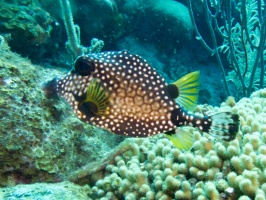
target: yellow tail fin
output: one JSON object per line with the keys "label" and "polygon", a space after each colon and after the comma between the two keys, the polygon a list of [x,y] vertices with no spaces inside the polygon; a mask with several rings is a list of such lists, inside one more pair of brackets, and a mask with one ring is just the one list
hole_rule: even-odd
{"label": "yellow tail fin", "polygon": [[176,101],[179,105],[183,107],[187,110],[192,110],[196,108],[198,97],[200,80],[199,82],[200,71],[195,71],[184,76],[172,84],[176,86],[178,89],[179,94],[176,100]]}

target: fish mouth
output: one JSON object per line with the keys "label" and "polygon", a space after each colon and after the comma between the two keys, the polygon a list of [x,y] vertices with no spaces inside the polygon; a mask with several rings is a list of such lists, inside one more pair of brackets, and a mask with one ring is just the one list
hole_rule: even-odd
{"label": "fish mouth", "polygon": [[46,81],[41,84],[41,87],[43,90],[46,98],[51,99],[57,99],[58,97],[58,95],[56,89],[57,81],[55,77],[53,80]]}

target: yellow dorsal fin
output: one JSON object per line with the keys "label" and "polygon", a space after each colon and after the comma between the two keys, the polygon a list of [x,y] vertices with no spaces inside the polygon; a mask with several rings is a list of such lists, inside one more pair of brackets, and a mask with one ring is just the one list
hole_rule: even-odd
{"label": "yellow dorsal fin", "polygon": [[108,91],[104,88],[100,80],[95,78],[93,78],[87,88],[86,98],[82,104],[88,104],[87,108],[90,109],[90,112],[96,115],[101,116],[108,114],[109,110],[109,106],[110,104],[109,99],[109,95]]}
{"label": "yellow dorsal fin", "polygon": [[199,82],[200,71],[194,71],[196,72],[192,72],[184,76],[172,84],[176,86],[178,90],[178,95],[176,99],[176,101],[179,105],[183,107],[187,110],[192,110],[196,108],[198,97],[200,80]]}
{"label": "yellow dorsal fin", "polygon": [[187,131],[184,130],[180,128],[177,133],[169,135],[167,133],[166,135],[173,143],[179,150],[185,151],[189,151],[193,147],[194,141],[194,137],[193,132]]}

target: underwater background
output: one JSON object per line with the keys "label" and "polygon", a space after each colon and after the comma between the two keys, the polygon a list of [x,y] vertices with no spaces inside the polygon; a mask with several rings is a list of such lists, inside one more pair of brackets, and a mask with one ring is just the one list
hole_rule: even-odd
{"label": "underwater background", "polygon": [[[0,199],[124,199],[128,200],[139,199],[242,199],[266,199],[266,136],[265,41],[266,35],[265,0],[178,0],[69,0],[50,1],[46,0],[2,0],[0,4],[0,187]],[[162,134],[142,139],[118,136],[101,129],[82,122],[74,115],[70,107],[64,102],[45,98],[41,85],[45,81],[70,71],[78,54],[85,53],[125,50],[145,58],[169,84],[192,71],[200,70],[201,78],[198,106],[193,112],[197,114],[206,114],[223,111],[230,111],[240,116],[240,130],[236,139],[230,142],[222,142],[193,128],[187,129],[195,135],[196,141],[192,150],[187,152],[180,151]]]}

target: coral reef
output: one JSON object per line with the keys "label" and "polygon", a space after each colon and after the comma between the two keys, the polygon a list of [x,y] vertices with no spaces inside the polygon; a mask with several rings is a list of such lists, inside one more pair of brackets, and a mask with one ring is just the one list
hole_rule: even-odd
{"label": "coral reef", "polygon": [[266,189],[266,116],[266,111],[264,108],[266,104],[266,89],[252,93],[251,99],[245,98],[236,103],[233,98],[230,98],[218,108],[199,106],[197,110],[204,113],[217,112],[229,110],[240,115],[241,121],[241,129],[236,139],[230,143],[218,141],[210,136],[202,135],[196,130],[192,128],[187,129],[194,132],[196,141],[191,152],[182,152],[173,146],[170,141],[162,136],[163,135],[145,139],[130,139],[132,144],[137,144],[133,153],[128,151],[121,155],[115,157],[115,162],[108,164],[104,173],[104,178],[100,178],[92,188],[90,196],[93,199],[198,199],[265,199]]}
{"label": "coral reef", "polygon": [[[70,195],[77,195],[81,199],[124,199],[128,200],[135,199],[209,199],[213,200],[220,199],[225,199],[232,200],[237,199],[246,200],[257,199],[255,200],[265,199],[266,189],[266,130],[265,121],[266,89],[252,93],[251,98],[242,98],[237,104],[231,96],[226,102],[222,104],[220,108],[208,106],[198,106],[197,112],[202,113],[216,112],[229,110],[240,115],[241,129],[237,137],[234,141],[228,143],[218,141],[210,136],[201,134],[192,128],[187,128],[187,131],[194,131],[196,141],[193,148],[190,152],[182,152],[173,146],[171,142],[162,135],[143,139],[136,139],[128,138],[113,151],[108,157],[99,162],[89,163],[84,167],[72,172],[68,179],[81,185],[89,184],[93,187],[83,186],[76,186],[72,184],[64,182],[59,184],[40,184],[24,185],[7,188],[0,190],[0,197],[14,199],[18,196],[23,199],[26,196],[36,196],[44,199],[53,198],[58,199],[58,195],[65,198]],[[65,192],[58,193],[58,189]],[[42,192],[42,188],[47,192]]]}
{"label": "coral reef", "polygon": [[115,161],[116,156],[122,155],[124,153],[128,151],[130,151],[135,155],[136,155],[140,152],[138,152],[139,149],[135,143],[132,143],[130,139],[126,139],[125,141],[120,144],[116,147],[108,154],[103,158],[100,160],[93,162],[91,162],[79,169],[70,173],[70,174],[67,179],[68,181],[81,184],[88,184],[88,179],[90,180],[89,184],[93,183],[103,176],[103,172],[108,164],[114,163]]}
{"label": "coral reef", "polygon": [[[7,199],[25,198],[60,199],[146,199],[227,199],[231,200],[238,199],[265,199],[266,187],[266,89],[255,92],[248,98],[242,98],[238,103],[231,97],[219,108],[206,105],[198,106],[196,110],[197,114],[207,114],[228,110],[239,114],[241,127],[237,139],[228,143],[219,141],[192,128],[186,128],[194,133],[196,141],[191,152],[181,152],[163,135],[142,139],[129,138],[117,146],[124,139],[79,121],[63,102],[44,98],[40,83],[61,73],[63,69],[49,68],[45,69],[11,52],[4,39],[0,35],[0,116],[1,120],[0,129],[0,186],[9,188],[0,189],[0,198]],[[183,72],[189,68],[180,65],[183,56],[185,61],[189,60],[189,48],[185,51],[175,49],[181,40],[190,40],[193,31],[186,7],[174,0],[156,1],[131,0],[120,1],[108,0],[95,0],[90,4],[79,2],[82,6],[73,5],[75,18],[81,27],[83,41],[91,42],[85,38],[92,38],[96,35],[108,39],[106,48],[117,46],[138,49],[153,59],[153,65],[158,67],[161,74],[166,74],[173,78],[179,73],[176,66]],[[51,39],[53,19],[48,13],[29,0],[19,1],[14,0],[10,3],[2,2],[0,9],[0,32],[6,35],[12,34],[10,44],[25,55],[35,52],[34,56],[41,55],[48,50],[39,47],[49,42],[58,48],[47,48],[54,55],[59,49],[60,41],[56,41],[57,37]],[[38,182],[55,182],[68,180],[81,185],[88,184],[92,186],[79,186],[66,182],[58,184],[32,184]],[[202,91],[208,101],[209,95],[216,96],[214,92],[222,92],[217,89]],[[102,49],[102,43],[94,39],[91,44],[96,49]],[[163,55],[162,48],[175,52],[172,57]],[[171,69],[165,67],[165,60],[172,60]],[[48,7],[55,1],[43,1]],[[153,58],[158,56],[162,59],[160,63]],[[206,76],[217,78],[214,73],[208,74]],[[31,184],[11,187],[23,183]],[[122,37],[125,42],[121,45]],[[151,44],[146,47],[148,40]],[[105,10],[104,14],[98,10]]]}
{"label": "coral reef", "polygon": [[[0,37],[0,85],[0,110],[2,123],[0,128],[1,186],[10,186],[22,183],[31,183],[43,181],[59,181],[63,179],[68,179],[80,185],[90,184],[92,188],[84,187],[90,199],[222,199],[264,199],[266,191],[266,124],[266,89],[254,92],[250,98],[244,98],[237,102],[231,97],[218,108],[205,105],[196,107],[197,114],[206,114],[229,110],[240,115],[241,128],[237,137],[234,141],[228,143],[219,141],[192,128],[188,128],[188,131],[193,131],[196,139],[193,149],[189,152],[182,152],[173,146],[171,142],[162,135],[143,139],[135,139],[129,138],[113,151],[110,151],[120,142],[121,138],[92,127],[78,120],[64,103],[53,100],[45,99],[39,85],[49,77],[59,74],[57,69],[46,69],[33,65],[28,61],[11,52],[2,37]],[[17,195],[11,192],[14,187],[1,191],[0,195]]]}
{"label": "coral reef", "polygon": [[88,163],[104,157],[122,138],[102,130],[96,129],[89,125],[78,120],[73,114],[69,107],[63,102],[55,100],[46,99],[41,88],[41,83],[49,78],[60,74],[59,70],[52,68],[46,69],[31,64],[29,60],[25,59],[14,53],[12,53],[2,37],[0,36],[0,106],[0,114],[1,118],[0,131],[0,172],[1,186],[6,186],[15,185],[21,183],[32,183],[40,181],[57,181],[61,180],[69,173],[75,169]]}
{"label": "coral reef", "polygon": [[[3,34],[3,33],[10,34],[10,46],[18,52],[26,56],[27,54],[35,52],[33,51],[38,51],[39,55],[43,53],[44,49],[40,49],[40,46],[44,45],[48,43],[53,29],[54,20],[50,14],[34,3],[34,1],[14,1],[11,3],[1,2],[0,13],[0,18],[1,22],[0,27],[0,33]],[[25,47],[31,47],[26,49]]]}
{"label": "coral reef", "polygon": [[28,3],[24,4],[20,2],[18,5],[14,3],[13,4],[2,2],[0,10],[0,17],[2,22],[0,28],[1,33],[8,32],[12,30],[12,37],[18,38],[18,37],[22,38],[27,42],[35,45],[39,45],[47,42],[48,39],[52,30],[52,25],[53,20],[50,15],[39,7],[33,5],[33,3]]}

